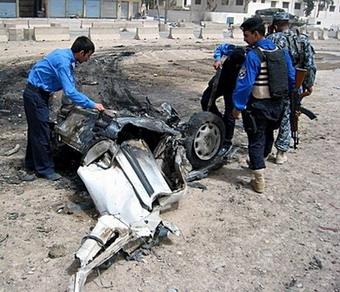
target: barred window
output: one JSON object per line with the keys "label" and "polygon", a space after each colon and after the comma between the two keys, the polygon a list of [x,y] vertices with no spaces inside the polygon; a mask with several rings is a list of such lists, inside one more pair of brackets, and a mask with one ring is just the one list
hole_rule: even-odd
{"label": "barred window", "polygon": [[300,10],[301,8],[301,3],[295,3],[294,6],[295,11],[296,10]]}
{"label": "barred window", "polygon": [[282,4],[282,8],[287,8],[288,10],[289,6],[289,2],[283,2]]}

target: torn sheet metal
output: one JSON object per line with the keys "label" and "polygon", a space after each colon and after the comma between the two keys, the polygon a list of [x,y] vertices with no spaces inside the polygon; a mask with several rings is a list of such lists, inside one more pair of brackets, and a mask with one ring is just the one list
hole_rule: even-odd
{"label": "torn sheet metal", "polygon": [[167,125],[164,121],[148,116],[136,116],[132,114],[120,113],[122,116],[116,113],[112,113],[111,111],[105,111],[105,113],[99,113],[96,111],[88,110],[77,107],[71,107],[65,114],[67,118],[62,116],[61,120],[54,128],[58,142],[62,142],[67,144],[82,153],[85,153],[89,145],[93,144],[93,141],[96,140],[98,135],[111,139],[116,140],[123,131],[130,126],[133,126],[139,129],[143,129],[163,135],[180,135],[180,132]]}
{"label": "torn sheet metal", "polygon": [[180,132],[168,126],[165,122],[149,117],[135,117],[132,116],[128,117],[118,117],[108,125],[103,133],[107,137],[113,139],[117,139],[120,132],[128,125],[132,125],[138,128],[142,128],[157,133],[162,134],[179,135]]}
{"label": "torn sheet metal", "polygon": [[118,146],[112,140],[100,141],[90,149],[85,157],[83,166],[79,167],[78,172],[90,194],[101,216],[96,225],[89,235],[85,236],[80,247],[75,256],[79,261],[80,267],[77,273],[73,276],[68,291],[82,292],[86,279],[92,269],[104,263],[120,250],[128,250],[132,251],[140,245],[151,240],[162,232],[156,232],[160,228],[179,235],[179,229],[173,224],[163,221],[160,216],[160,211],[177,202],[185,193],[186,185],[181,172],[181,157],[185,151],[175,148],[173,154],[173,163],[171,177],[166,177],[145,141],[133,139],[124,142]]}

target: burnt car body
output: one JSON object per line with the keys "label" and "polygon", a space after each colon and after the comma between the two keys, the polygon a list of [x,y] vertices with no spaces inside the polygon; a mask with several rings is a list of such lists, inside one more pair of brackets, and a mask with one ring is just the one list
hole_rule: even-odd
{"label": "burnt car body", "polygon": [[69,291],[83,291],[87,276],[96,267],[101,266],[121,250],[130,253],[136,250],[142,243],[155,241],[170,232],[178,235],[179,231],[176,226],[161,219],[160,212],[174,207],[186,191],[186,177],[190,170],[210,166],[219,161],[218,152],[223,142],[224,126],[221,119],[209,112],[196,113],[188,122],[182,122],[174,109],[168,104],[164,103],[160,108],[149,107],[148,111],[141,110],[136,114],[128,110],[99,112],[75,107],[62,107],[53,126],[54,146],[67,145],[80,152],[83,156],[77,172],[85,185],[100,215],[98,222],[90,234],[84,237],[81,245],[75,256],[79,266],[78,272],[71,279]]}
{"label": "burnt car body", "polygon": [[[278,12],[286,12],[286,10],[282,8],[267,8],[265,9],[260,9],[255,11],[255,16],[260,17],[261,17],[263,21],[267,24],[272,24],[273,20],[273,15]],[[299,27],[306,24],[306,22],[297,16],[289,13],[289,19],[290,25]]]}

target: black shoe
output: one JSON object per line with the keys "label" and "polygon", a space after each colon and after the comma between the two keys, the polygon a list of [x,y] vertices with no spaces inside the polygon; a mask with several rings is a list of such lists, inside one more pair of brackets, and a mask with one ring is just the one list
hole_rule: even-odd
{"label": "black shoe", "polygon": [[45,175],[39,175],[39,177],[41,177],[51,181],[56,181],[62,178],[63,177],[59,174],[55,172],[53,172],[53,173]]}
{"label": "black shoe", "polygon": [[18,178],[22,181],[30,182],[35,180],[36,178],[36,176],[34,172],[33,171],[25,170],[19,170],[18,173]]}

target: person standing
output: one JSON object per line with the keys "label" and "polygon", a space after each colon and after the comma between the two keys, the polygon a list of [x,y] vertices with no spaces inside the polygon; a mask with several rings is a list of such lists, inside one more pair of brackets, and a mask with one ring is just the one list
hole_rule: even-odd
{"label": "person standing", "polygon": [[65,95],[74,103],[82,107],[95,109],[102,111],[106,108],[100,103],[96,103],[84,94],[78,91],[75,86],[74,68],[76,63],[83,63],[88,61],[95,50],[95,46],[91,40],[85,36],[81,36],[75,40],[70,49],[57,49],[48,54],[34,65],[29,74],[27,81],[26,87],[23,94],[24,106],[28,126],[27,139],[27,144],[25,160],[25,167],[28,173],[21,179],[30,181],[35,179],[35,174],[40,177],[55,181],[61,178],[60,174],[55,172],[50,143],[49,112],[49,98],[56,91],[63,90]]}
{"label": "person standing", "polygon": [[244,41],[254,48],[247,52],[245,61],[240,70],[232,97],[234,107],[232,113],[235,119],[240,118],[242,111],[243,124],[248,137],[249,166],[253,174],[251,185],[254,191],[262,193],[265,188],[264,169],[265,171],[265,158],[271,151],[274,140],[274,129],[278,128],[283,115],[284,107],[287,102],[289,95],[289,91],[292,91],[295,83],[295,70],[292,64],[291,58],[286,50],[280,50],[269,40],[264,38],[265,31],[265,27],[262,19],[255,17],[246,20],[241,26],[244,36]]}
{"label": "person standing", "polygon": [[[293,64],[296,68],[306,69],[307,73],[305,79],[304,79],[302,88],[304,96],[310,95],[313,91],[314,81],[315,83],[316,68],[314,58],[315,53],[313,48],[307,35],[299,33],[296,33],[289,29],[289,14],[286,12],[278,12],[273,15],[273,22],[269,29],[270,33],[266,38],[272,41],[275,45],[281,49],[288,49],[289,52],[292,58]],[[286,154],[289,149],[291,138],[290,115],[290,105],[289,102],[286,106],[283,118],[280,126],[275,144],[277,151],[275,160],[277,164],[283,164],[288,160]]]}

